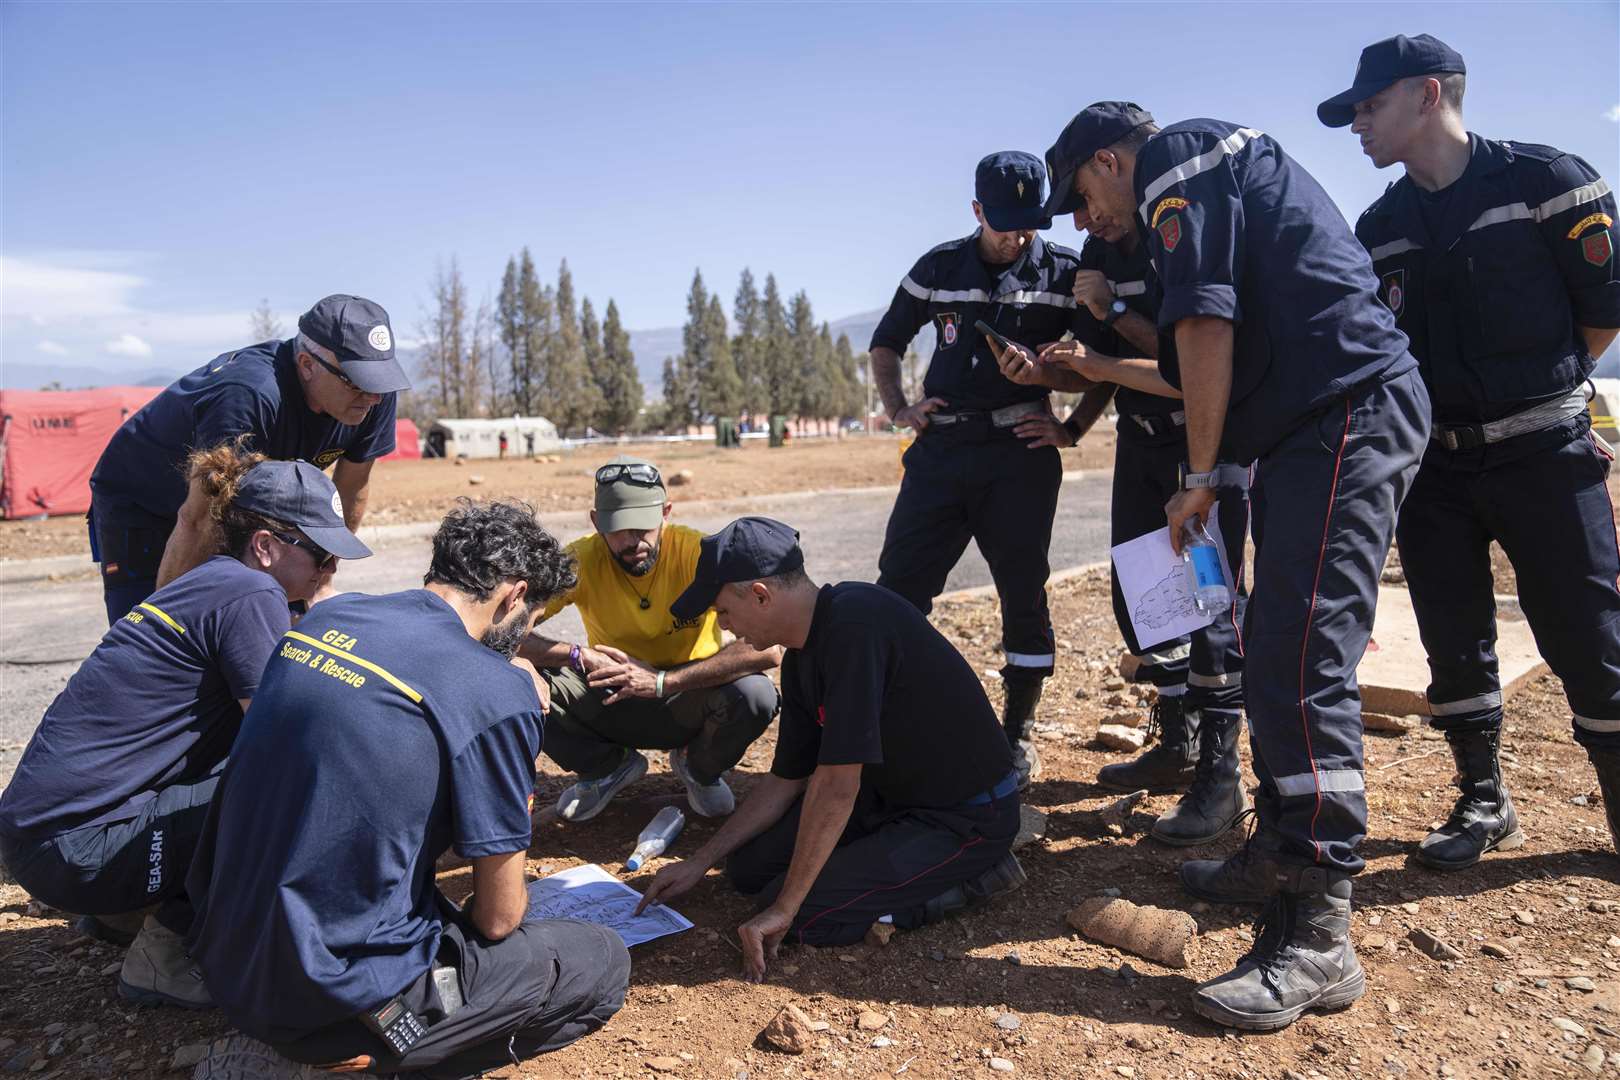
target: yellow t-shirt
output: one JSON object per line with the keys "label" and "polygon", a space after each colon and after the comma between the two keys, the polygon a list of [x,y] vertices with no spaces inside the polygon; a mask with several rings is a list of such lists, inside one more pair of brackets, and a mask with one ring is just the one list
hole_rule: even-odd
{"label": "yellow t-shirt", "polygon": [[[690,622],[676,622],[669,608],[695,577],[702,535],[689,527],[670,524],[663,529],[659,558],[650,574],[639,579],[625,572],[615,559],[600,534],[593,533],[567,545],[578,564],[578,586],[548,602],[543,618],[548,619],[572,603],[579,609],[591,647],[612,646],[655,667],[668,667],[714,655],[722,647],[721,633],[712,607]],[[644,611],[640,605],[644,594],[650,603]]]}

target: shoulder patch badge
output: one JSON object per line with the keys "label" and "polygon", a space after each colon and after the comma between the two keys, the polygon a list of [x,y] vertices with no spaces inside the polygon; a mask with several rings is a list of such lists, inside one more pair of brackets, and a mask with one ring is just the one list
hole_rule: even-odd
{"label": "shoulder patch badge", "polygon": [[1591,265],[1601,267],[1607,265],[1613,256],[1612,234],[1606,229],[1592,233],[1579,241],[1583,258]]}
{"label": "shoulder patch badge", "polygon": [[1172,213],[1161,221],[1157,222],[1156,227],[1160,235],[1166,252],[1173,252],[1179,244],[1183,236],[1182,223],[1179,213]]}
{"label": "shoulder patch badge", "polygon": [[1405,269],[1400,269],[1385,274],[1382,279],[1381,298],[1392,313],[1398,317],[1402,313],[1405,298],[1404,285]]}
{"label": "shoulder patch badge", "polygon": [[336,448],[321,452],[313,459],[313,463],[319,468],[323,469],[337,460],[344,452],[344,448]]}
{"label": "shoulder patch badge", "polygon": [[1567,238],[1572,240],[1578,238],[1582,232],[1593,225],[1599,225],[1606,229],[1614,224],[1613,219],[1605,213],[1600,212],[1589,215],[1578,222],[1568,231]]}
{"label": "shoulder patch badge", "polygon": [[1150,223],[1150,227],[1157,228],[1163,215],[1172,211],[1187,207],[1190,203],[1184,198],[1172,196],[1165,198],[1158,203],[1153,212]]}
{"label": "shoulder patch badge", "polygon": [[936,327],[940,341],[944,347],[954,346],[958,338],[958,315],[954,312],[948,312],[935,315]]}

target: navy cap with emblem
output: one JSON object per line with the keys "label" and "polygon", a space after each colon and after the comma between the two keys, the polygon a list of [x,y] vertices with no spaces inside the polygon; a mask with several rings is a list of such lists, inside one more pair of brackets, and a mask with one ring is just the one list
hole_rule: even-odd
{"label": "navy cap with emblem", "polygon": [[672,615],[682,622],[696,618],[711,607],[722,586],[728,583],[763,579],[802,568],[804,563],[798,532],[780,521],[762,517],[743,517],[732,522],[713,535],[702,539],[694,580],[670,607]]}
{"label": "navy cap with emblem", "polygon": [[361,390],[371,393],[382,394],[409,389],[411,384],[395,357],[393,338],[388,313],[375,302],[351,295],[335,294],[321,300],[298,319],[298,330],[317,344],[329,349],[336,355],[342,374]]}
{"label": "navy cap with emblem", "polygon": [[341,513],[342,505],[337,490],[328,475],[307,462],[267,460],[256,464],[245,473],[239,483],[232,504],[292,526],[324,550],[343,559],[366,558],[373,552],[346,527]]}
{"label": "navy cap with emblem", "polygon": [[1050,216],[1073,213],[1081,207],[1081,199],[1074,191],[1074,177],[1078,169],[1098,151],[1117,143],[1137,127],[1153,122],[1153,116],[1134,102],[1122,101],[1103,101],[1091,104],[1071,119],[1046,154],[1046,168],[1052,182],[1051,194],[1044,210]]}
{"label": "navy cap with emblem", "polygon": [[1342,127],[1353,123],[1355,105],[1370,98],[1403,78],[1436,74],[1467,73],[1462,56],[1439,39],[1427,34],[1413,36],[1397,35],[1369,45],[1361,52],[1351,88],[1322,102],[1317,109],[1319,120],[1328,127]]}
{"label": "navy cap with emblem", "polygon": [[977,165],[975,179],[975,198],[980,203],[986,221],[992,229],[1002,232],[1049,228],[1051,219],[1043,210],[1045,170],[1040,161],[1031,154],[1018,151],[1002,151],[985,156]]}

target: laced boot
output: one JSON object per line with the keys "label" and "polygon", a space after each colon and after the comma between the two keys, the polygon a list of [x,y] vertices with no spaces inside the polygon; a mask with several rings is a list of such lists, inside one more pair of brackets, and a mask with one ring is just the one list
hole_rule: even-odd
{"label": "laced boot", "polygon": [[1131,792],[1145,789],[1153,793],[1186,791],[1194,782],[1199,754],[1197,735],[1197,714],[1184,709],[1182,696],[1167,697],[1159,696],[1153,704],[1148,721],[1148,740],[1159,739],[1134,760],[1104,766],[1098,773],[1097,782],[1102,786],[1116,791]]}
{"label": "laced boot", "polygon": [[1156,840],[1174,846],[1191,846],[1214,840],[1235,826],[1249,804],[1242,784],[1237,741],[1240,724],[1240,714],[1224,711],[1209,711],[1201,714],[1198,737],[1200,750],[1194,783],[1177,804],[1157,820],[1150,834]]}
{"label": "laced boot", "polygon": [[1041,772],[1041,762],[1030,735],[1036,709],[1041,699],[1044,679],[1038,675],[1031,677],[1027,669],[1004,667],[1002,671],[1005,690],[1003,725],[1013,751],[1014,766],[1018,772],[1018,790],[1024,791]]}
{"label": "laced boot", "polygon": [[1254,810],[1242,812],[1251,819],[1251,830],[1242,848],[1224,860],[1188,860],[1179,867],[1179,875],[1183,888],[1192,895],[1208,902],[1228,904],[1251,904],[1268,901],[1277,890],[1277,874],[1281,868],[1276,858],[1278,844],[1276,835],[1268,830],[1254,828]]}
{"label": "laced boot", "polygon": [[1195,1012],[1218,1024],[1257,1032],[1285,1028],[1308,1009],[1341,1009],[1363,996],[1366,980],[1348,937],[1352,885],[1348,877],[1326,868],[1293,866],[1279,872],[1279,889],[1256,924],[1255,943],[1233,970],[1197,987],[1194,998]]}
{"label": "laced boot", "polygon": [[1594,766],[1599,782],[1612,841],[1620,852],[1620,751],[1588,749],[1587,753]]}
{"label": "laced boot", "polygon": [[1417,849],[1415,859],[1429,867],[1441,870],[1460,870],[1477,864],[1484,853],[1493,850],[1513,850],[1525,842],[1502,777],[1498,758],[1499,730],[1445,732],[1457,770],[1455,781],[1461,793],[1445,823],[1422,840]]}

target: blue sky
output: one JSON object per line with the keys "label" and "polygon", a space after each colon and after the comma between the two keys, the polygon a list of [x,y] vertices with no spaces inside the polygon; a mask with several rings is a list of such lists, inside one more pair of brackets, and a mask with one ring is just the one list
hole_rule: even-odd
{"label": "blue sky", "polygon": [[[972,166],[983,153],[1012,147],[1041,154],[1074,111],[1097,98],[1133,98],[1166,122],[1200,114],[1239,121],[1272,132],[1354,216],[1398,173],[1374,171],[1347,133],[1318,126],[1314,103],[1348,85],[1360,47],[1390,33],[1437,33],[1469,60],[1469,126],[1490,135],[1551,143],[1585,156],[1613,182],[1620,173],[1616,3],[1016,5],[674,4],[657,5],[4,3],[0,13],[0,357],[13,364],[57,363],[133,373],[190,367],[246,340],[248,311],[264,296],[287,323],[319,296],[342,290],[371,296],[390,308],[399,338],[414,338],[435,262],[456,255],[475,298],[495,289],[507,256],[527,244],[548,277],[566,255],[581,291],[601,304],[612,295],[634,329],[679,324],[694,266],[729,299],[744,265],[808,293],[825,319],[885,305],[910,262],[936,242],[971,231]],[[1063,220],[1047,235],[1066,244],[1081,239]]]}

